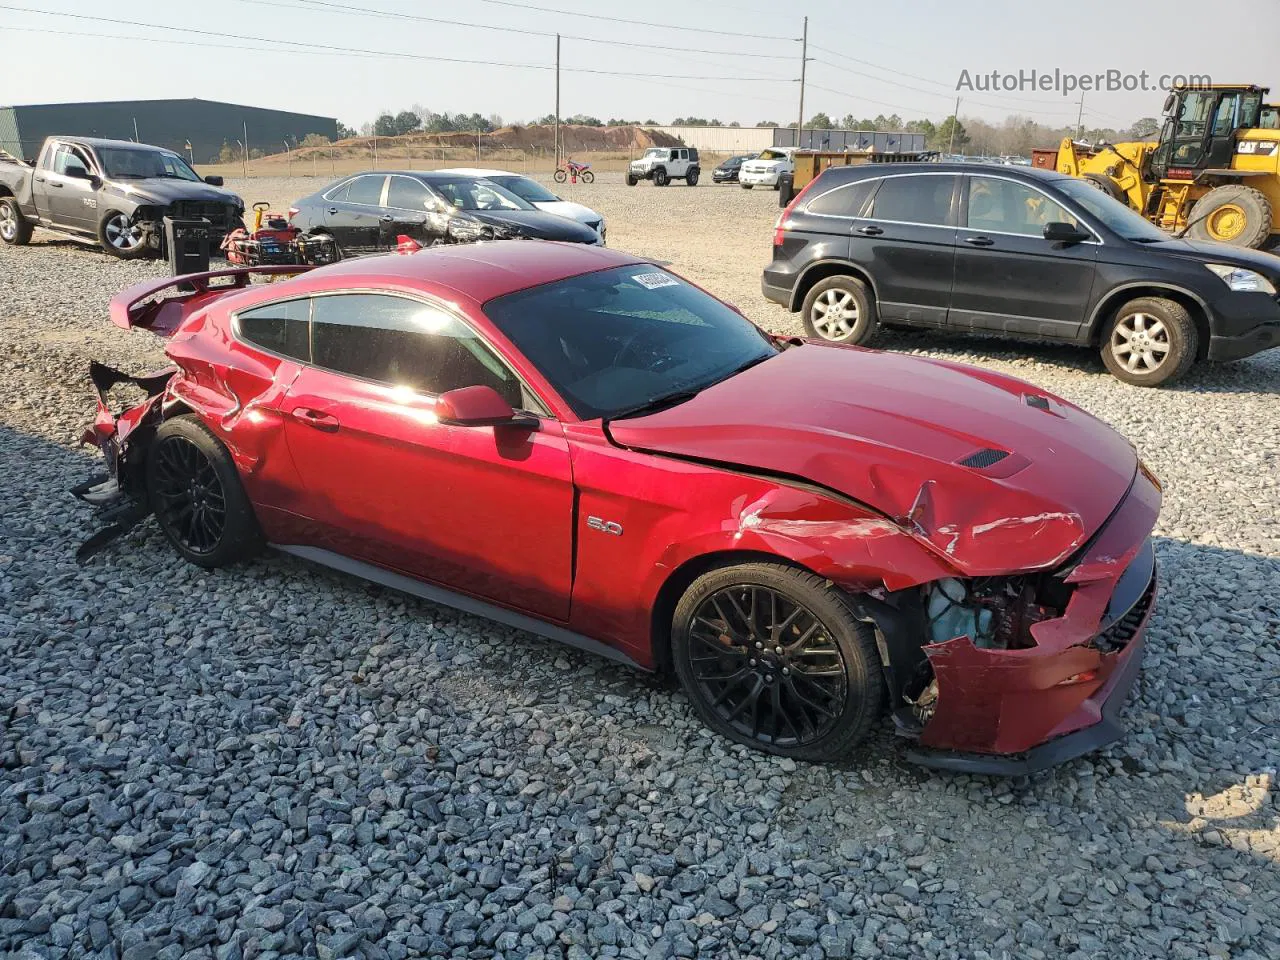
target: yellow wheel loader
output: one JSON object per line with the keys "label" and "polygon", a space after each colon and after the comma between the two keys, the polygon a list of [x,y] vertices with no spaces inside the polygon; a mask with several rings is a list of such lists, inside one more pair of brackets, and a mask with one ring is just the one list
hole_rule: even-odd
{"label": "yellow wheel loader", "polygon": [[1037,164],[1086,179],[1115,198],[1126,203],[1165,230],[1184,232],[1190,237],[1261,249],[1280,242],[1280,105],[1263,103],[1269,89],[1253,85],[1217,85],[1173,90],[1165,101],[1163,122],[1158,141],[1091,145],[1064,138],[1057,151],[1037,151]]}

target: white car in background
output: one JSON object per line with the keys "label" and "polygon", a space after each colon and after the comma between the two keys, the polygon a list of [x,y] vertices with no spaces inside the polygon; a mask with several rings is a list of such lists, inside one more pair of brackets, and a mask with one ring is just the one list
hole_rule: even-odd
{"label": "white car in background", "polygon": [[456,175],[481,178],[495,182],[542,211],[572,219],[589,227],[598,233],[602,244],[606,241],[607,225],[604,216],[584,205],[561,199],[535,180],[515,172],[493,169],[471,168],[451,168],[437,172]]}
{"label": "white car in background", "polygon": [[739,182],[743,189],[750,189],[754,186],[768,186],[778,190],[779,178],[784,174],[794,174],[794,158],[795,148],[783,148],[776,147],[766,149],[756,158],[743,163],[739,172]]}

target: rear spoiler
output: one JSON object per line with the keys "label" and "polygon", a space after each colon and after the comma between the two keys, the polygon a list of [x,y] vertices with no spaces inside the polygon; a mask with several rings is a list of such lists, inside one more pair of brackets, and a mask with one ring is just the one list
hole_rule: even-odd
{"label": "rear spoiler", "polygon": [[[112,297],[109,308],[111,322],[124,329],[144,329],[163,337],[171,336],[189,315],[216,299],[247,287],[252,275],[294,275],[314,269],[309,263],[236,268],[164,278],[131,286]],[[173,288],[177,294],[164,299],[152,299],[155,295]]]}

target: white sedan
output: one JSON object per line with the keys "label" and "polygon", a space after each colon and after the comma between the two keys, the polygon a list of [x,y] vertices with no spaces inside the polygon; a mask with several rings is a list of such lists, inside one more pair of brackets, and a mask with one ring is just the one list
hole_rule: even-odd
{"label": "white sedan", "polygon": [[581,204],[561,199],[541,184],[526,176],[509,171],[478,168],[452,168],[438,172],[486,179],[495,182],[533,205],[539,210],[571,219],[581,223],[597,231],[603,244],[606,239],[607,225],[604,216]]}

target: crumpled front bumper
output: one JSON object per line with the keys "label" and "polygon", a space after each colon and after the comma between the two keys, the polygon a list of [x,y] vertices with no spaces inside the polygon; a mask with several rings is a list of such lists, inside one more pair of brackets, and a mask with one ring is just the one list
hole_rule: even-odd
{"label": "crumpled front bumper", "polygon": [[1153,477],[1141,468],[1127,497],[1085,550],[1066,579],[1076,588],[1062,616],[1033,625],[1034,647],[1018,650],[979,649],[965,636],[924,648],[938,684],[938,706],[908,758],[929,767],[965,772],[1009,775],[1031,773],[1102,747],[1123,735],[1117,716],[1139,671],[1145,643],[1145,632],[1158,595],[1158,570],[1150,537],[1162,497]]}

